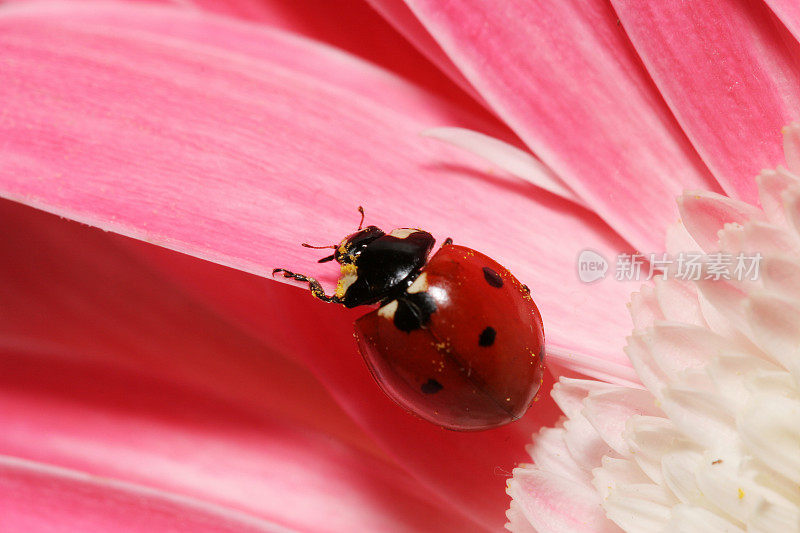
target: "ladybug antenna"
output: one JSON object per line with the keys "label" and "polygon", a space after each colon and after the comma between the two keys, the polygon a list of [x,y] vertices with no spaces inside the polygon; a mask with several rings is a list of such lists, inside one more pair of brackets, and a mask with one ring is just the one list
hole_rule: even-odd
{"label": "ladybug antenna", "polygon": [[308,248],[315,249],[326,249],[328,248],[332,249],[336,249],[338,245],[323,245],[321,246],[311,245],[307,243],[301,243],[301,246]]}
{"label": "ladybug antenna", "polygon": [[[311,245],[307,243],[301,243],[301,246],[308,248],[315,249],[336,249],[338,245],[331,245],[319,246]],[[331,261],[335,258],[335,253],[325,257],[319,260],[318,263],[323,263]]]}
{"label": "ladybug antenna", "polygon": [[365,217],[365,212],[362,206],[359,206],[358,209],[361,215],[361,219],[359,225],[358,230],[361,230],[363,226],[363,224]]}

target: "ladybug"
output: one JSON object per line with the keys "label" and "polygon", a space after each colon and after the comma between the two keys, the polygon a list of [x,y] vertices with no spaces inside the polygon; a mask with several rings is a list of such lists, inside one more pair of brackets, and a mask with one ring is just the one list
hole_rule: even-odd
{"label": "ladybug", "polygon": [[504,425],[521,417],[532,403],[540,387],[543,375],[544,335],[542,319],[526,285],[521,284],[508,270],[486,255],[467,247],[455,245],[449,237],[429,260],[435,241],[430,233],[416,228],[398,228],[387,234],[376,226],[363,227],[364,211],[360,206],[361,222],[357,231],[333,246],[302,245],[311,248],[334,248],[334,253],[321,259],[320,263],[335,261],[340,265],[340,275],[334,295],[327,295],[316,279],[278,267],[272,273],[307,283],[313,296],[326,302],[341,304],[348,308],[378,304],[377,308],[356,320],[354,326],[359,349],[373,376],[384,392],[399,405],[422,418],[447,429],[466,431],[484,430]]}

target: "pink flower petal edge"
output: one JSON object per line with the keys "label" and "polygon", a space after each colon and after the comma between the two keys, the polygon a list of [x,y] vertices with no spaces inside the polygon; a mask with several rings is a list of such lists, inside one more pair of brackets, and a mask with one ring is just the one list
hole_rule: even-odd
{"label": "pink flower petal edge", "polygon": [[671,199],[685,187],[716,188],[714,181],[668,110],[621,29],[611,8],[604,4],[520,2],[499,10],[483,2],[409,0],[407,4],[434,39],[495,112],[515,131],[528,147],[590,206],[634,247],[643,250],[658,247],[652,228],[665,227],[674,220],[675,212]]}
{"label": "pink flower petal edge", "polygon": [[0,455],[0,511],[3,515],[3,527],[11,531],[25,531],[34,532],[60,530],[67,526],[71,529],[85,531],[124,531],[137,532],[166,531],[193,531],[206,533],[261,532],[279,533],[289,530],[275,523],[252,516],[242,512],[146,487],[93,476],[81,472]]}
{"label": "pink flower petal edge", "polygon": [[[448,236],[497,258],[531,286],[548,323],[548,342],[555,348],[625,365],[619,346],[627,323],[623,308],[625,286],[610,280],[587,287],[562,265],[573,263],[582,247],[592,247],[610,257],[626,246],[594,216],[506,176],[489,177],[485,162],[417,134],[428,126],[458,117],[460,110],[353,58],[303,40],[217,18],[151,6],[32,6],[5,9],[0,16],[6,81],[0,89],[8,108],[0,135],[5,140],[0,195],[100,227],[260,275],[268,275],[275,266],[289,266],[300,272],[317,273],[329,287],[336,269],[321,270],[314,254],[298,246],[299,242],[336,242],[356,225],[356,204],[368,207],[369,222],[384,226],[424,226],[442,239]],[[587,333],[578,339],[570,332],[575,319],[584,322]],[[453,200],[452,190],[459,190],[459,210],[441,210]],[[466,114],[463,125],[480,130],[480,120]],[[602,324],[584,318],[603,315]],[[567,244],[559,236],[566,234],[575,239]]]}
{"label": "pink flower petal edge", "polygon": [[780,131],[782,126],[796,119],[800,103],[800,81],[797,77],[796,58],[800,52],[797,40],[776,22],[769,8],[759,2],[744,3],[733,0],[726,0],[709,5],[686,2],[671,2],[661,6],[641,0],[611,0],[625,30],[676,118],[718,181],[729,195],[753,203],[757,202],[756,189],[752,177],[763,168],[771,167],[782,158]]}

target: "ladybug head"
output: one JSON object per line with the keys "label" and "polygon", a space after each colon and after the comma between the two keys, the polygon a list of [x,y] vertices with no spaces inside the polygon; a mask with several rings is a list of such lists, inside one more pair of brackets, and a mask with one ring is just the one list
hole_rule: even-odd
{"label": "ladybug head", "polygon": [[386,234],[381,229],[375,226],[369,226],[363,229],[359,228],[359,230],[343,239],[338,245],[320,246],[314,246],[304,243],[301,245],[305,247],[318,249],[327,248],[333,248],[336,252],[319,260],[318,263],[323,263],[335,260],[342,265],[353,264],[362,251],[372,242]]}
{"label": "ladybug head", "polygon": [[364,249],[372,242],[386,234],[376,226],[371,225],[359,230],[343,239],[336,249],[333,258],[342,265],[355,263],[355,261]]}

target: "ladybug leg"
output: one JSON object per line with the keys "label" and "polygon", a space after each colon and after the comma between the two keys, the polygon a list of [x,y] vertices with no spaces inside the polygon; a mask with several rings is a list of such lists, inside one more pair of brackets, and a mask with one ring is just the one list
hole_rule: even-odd
{"label": "ladybug leg", "polygon": [[282,273],[285,278],[291,278],[299,281],[308,283],[309,289],[314,297],[328,303],[341,303],[341,299],[336,296],[329,296],[324,293],[324,290],[319,282],[315,279],[280,268],[277,268],[272,271],[273,276],[278,272]]}
{"label": "ladybug leg", "polygon": [[448,239],[447,237],[443,243],[443,246],[448,245],[454,244],[453,243],[453,239],[448,237]]}

